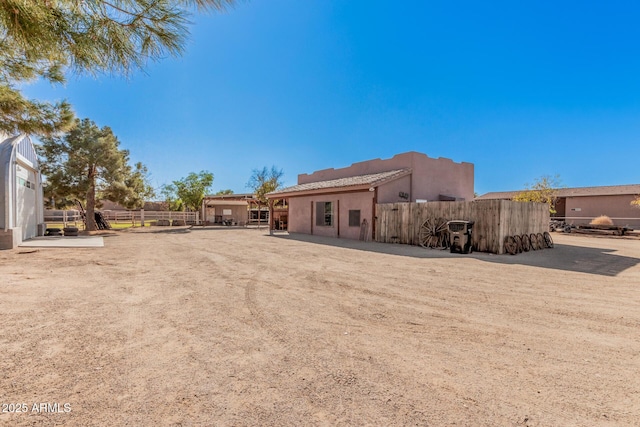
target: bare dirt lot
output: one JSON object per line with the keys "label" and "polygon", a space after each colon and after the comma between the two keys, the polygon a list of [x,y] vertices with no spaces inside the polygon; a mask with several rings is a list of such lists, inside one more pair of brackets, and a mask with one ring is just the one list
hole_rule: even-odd
{"label": "bare dirt lot", "polygon": [[513,256],[484,254],[460,255],[414,247],[301,236],[269,236],[264,230],[216,229],[171,230],[148,229],[119,232],[105,237],[104,249],[19,249],[0,253],[0,425],[138,426],[285,425],[638,426],[640,411],[640,240],[597,238],[554,234],[556,248]]}

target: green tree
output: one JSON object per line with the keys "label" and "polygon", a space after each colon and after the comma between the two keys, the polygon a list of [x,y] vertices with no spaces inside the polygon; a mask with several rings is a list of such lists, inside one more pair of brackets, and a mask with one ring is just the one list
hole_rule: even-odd
{"label": "green tree", "polygon": [[102,192],[101,198],[108,200],[115,200],[128,209],[140,209],[144,207],[145,202],[155,198],[156,194],[149,181],[149,175],[147,167],[140,162],[136,163],[133,168],[129,164],[128,152],[127,152],[125,162],[124,181],[115,181]]}
{"label": "green tree", "polygon": [[558,199],[558,190],[561,185],[561,183],[559,175],[552,176],[544,175],[535,180],[533,185],[526,184],[525,190],[517,194],[513,198],[514,201],[525,202],[533,202],[546,203],[549,207],[549,211],[552,215],[556,213],[555,206]]}
{"label": "green tree", "polygon": [[258,203],[258,223],[260,227],[260,210],[262,206],[272,202],[267,199],[266,194],[275,191],[281,187],[282,185],[281,179],[284,174],[283,171],[278,169],[273,165],[270,170],[266,166],[261,169],[254,169],[247,185],[247,187],[253,190],[254,196]]}
{"label": "green tree", "polygon": [[224,190],[219,190],[219,191],[214,194],[216,195],[230,195],[234,194],[234,191],[230,189],[226,189]]}
{"label": "green tree", "polygon": [[199,211],[202,205],[203,200],[213,183],[214,175],[207,171],[202,171],[196,174],[192,172],[186,177],[172,183],[175,189],[175,195],[181,200],[185,207],[194,212]]}
{"label": "green tree", "polygon": [[161,187],[160,192],[163,198],[164,202],[164,209],[171,211],[184,211],[184,205],[182,201],[178,198],[177,193],[177,188],[172,184],[166,184]]}
{"label": "green tree", "polygon": [[78,199],[86,204],[87,230],[95,230],[94,216],[97,200],[106,199],[129,206],[138,206],[151,191],[146,179],[147,169],[139,162],[133,169],[128,165],[129,151],[120,149],[120,143],[109,127],[100,128],[90,119],[76,120],[74,129],[60,136],[45,137],[37,148],[41,161],[41,169],[47,180],[46,193],[55,200],[68,201]]}
{"label": "green tree", "polygon": [[20,84],[38,79],[43,79],[55,84],[64,82],[65,71],[69,70],[76,73],[130,75],[134,70],[143,68],[149,61],[156,61],[168,56],[176,56],[182,54],[188,34],[189,14],[195,11],[223,10],[228,6],[234,4],[233,0],[3,0],[0,4],[0,129],[12,134],[21,132],[44,135],[69,130],[74,121],[70,105],[65,101],[54,104],[27,99],[19,91]]}

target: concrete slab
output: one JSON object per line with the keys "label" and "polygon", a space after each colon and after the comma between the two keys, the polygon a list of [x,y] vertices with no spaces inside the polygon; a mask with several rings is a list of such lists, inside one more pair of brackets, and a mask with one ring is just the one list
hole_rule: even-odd
{"label": "concrete slab", "polygon": [[98,247],[104,247],[104,242],[103,237],[99,236],[46,236],[42,237],[36,237],[20,243],[20,247],[54,247],[75,248]]}

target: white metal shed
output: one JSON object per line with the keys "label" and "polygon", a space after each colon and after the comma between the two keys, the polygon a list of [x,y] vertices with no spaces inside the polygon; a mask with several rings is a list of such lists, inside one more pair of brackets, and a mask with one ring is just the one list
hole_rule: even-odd
{"label": "white metal shed", "polygon": [[41,234],[44,228],[44,212],[42,183],[38,160],[32,141],[28,136],[24,135],[10,137],[0,134],[0,249],[10,249],[16,247],[23,241]]}

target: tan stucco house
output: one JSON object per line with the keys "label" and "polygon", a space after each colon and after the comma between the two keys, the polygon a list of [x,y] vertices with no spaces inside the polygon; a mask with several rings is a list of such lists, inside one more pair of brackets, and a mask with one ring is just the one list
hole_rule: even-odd
{"label": "tan stucco house", "polygon": [[344,168],[319,170],[311,174],[299,174],[297,185],[273,192],[266,196],[271,200],[286,199],[288,207],[288,232],[355,239],[362,238],[370,240],[375,237],[375,226],[376,204],[385,203],[454,200],[472,200],[474,196],[474,165],[468,162],[456,163],[449,159],[441,158],[435,159],[419,152],[409,152],[396,155],[389,159],[377,159],[356,163]]}
{"label": "tan stucco house", "polygon": [[[640,192],[640,183],[631,185],[602,186],[590,187],[562,188],[557,190],[558,199],[556,205],[556,213],[552,217],[564,219],[569,223],[587,223],[594,218],[604,214],[613,219],[614,223],[621,226],[627,225],[640,229],[640,210],[631,206],[631,202]],[[507,192],[493,192],[485,194],[477,198],[478,200],[497,199],[511,199],[522,191],[511,191]]]}

